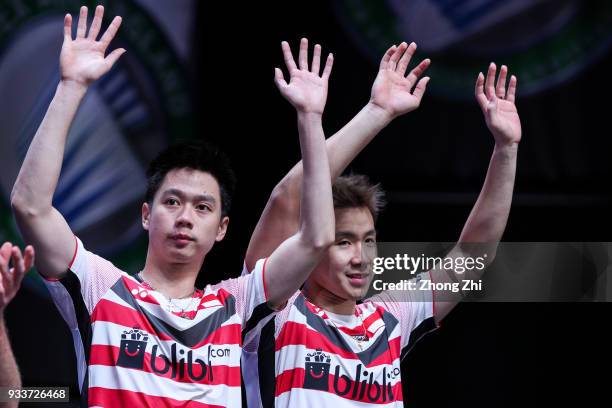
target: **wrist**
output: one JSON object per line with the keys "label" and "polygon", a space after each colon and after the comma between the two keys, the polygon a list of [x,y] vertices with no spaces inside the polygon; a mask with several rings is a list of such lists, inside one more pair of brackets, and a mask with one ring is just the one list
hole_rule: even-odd
{"label": "wrist", "polygon": [[367,114],[371,116],[372,120],[373,120],[382,127],[384,127],[390,123],[395,117],[392,113],[370,100],[363,109]]}
{"label": "wrist", "polygon": [[322,112],[310,111],[298,110],[297,113],[298,114],[298,118],[300,121],[311,122],[321,122],[322,118]]}
{"label": "wrist", "polygon": [[500,154],[506,157],[511,158],[515,158],[517,154],[519,142],[502,143],[496,142],[494,149],[494,154]]}
{"label": "wrist", "polygon": [[80,81],[70,79],[66,79],[62,78],[60,81],[58,88],[62,90],[79,94],[85,94],[88,88],[88,85]]}

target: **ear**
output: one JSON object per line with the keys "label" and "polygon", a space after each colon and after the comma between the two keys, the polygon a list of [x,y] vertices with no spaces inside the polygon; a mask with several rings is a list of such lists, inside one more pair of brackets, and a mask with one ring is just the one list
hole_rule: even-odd
{"label": "ear", "polygon": [[224,218],[223,216],[219,224],[217,235],[215,241],[219,242],[224,239],[227,229],[229,222],[229,218],[230,217],[226,216]]}
{"label": "ear", "polygon": [[141,214],[142,224],[144,230],[148,231],[149,227],[150,209],[149,204],[145,202],[142,206],[141,210]]}

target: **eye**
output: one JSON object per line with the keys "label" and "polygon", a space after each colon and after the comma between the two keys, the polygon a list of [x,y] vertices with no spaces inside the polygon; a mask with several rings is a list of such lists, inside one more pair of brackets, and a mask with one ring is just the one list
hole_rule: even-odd
{"label": "eye", "polygon": [[372,237],[368,237],[370,238],[366,238],[365,241],[366,245],[371,246],[375,246],[376,244],[376,239]]}
{"label": "eye", "polygon": [[198,211],[212,211],[212,210],[209,205],[202,203],[195,206]]}
{"label": "eye", "polygon": [[177,200],[174,198],[167,198],[164,202],[164,204],[171,206],[175,206],[179,204],[178,200]]}
{"label": "eye", "polygon": [[351,244],[350,241],[346,240],[347,239],[342,239],[335,244],[342,247],[350,246],[349,245]]}

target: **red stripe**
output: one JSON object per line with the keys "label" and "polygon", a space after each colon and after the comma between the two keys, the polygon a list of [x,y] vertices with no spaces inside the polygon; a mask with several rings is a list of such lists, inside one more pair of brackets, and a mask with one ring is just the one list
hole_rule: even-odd
{"label": "red stripe", "polygon": [[[403,400],[401,381],[399,381],[392,386],[385,380],[384,388],[382,383],[374,384],[368,384],[369,374],[367,378],[360,378],[360,382],[356,382],[354,378],[347,379],[347,373],[339,372],[340,376],[336,379],[334,367],[328,376],[327,390],[323,390],[320,392],[328,392],[347,400],[381,404],[386,403]],[[298,368],[285,371],[276,377],[276,383],[275,396],[277,397],[286,392],[290,392],[294,388],[304,388],[305,368]],[[388,390],[390,386],[393,398],[390,400]],[[367,383],[364,385],[364,379]],[[349,373],[353,375],[356,373]]]}
{"label": "red stripe", "polygon": [[[161,340],[168,341],[174,341],[176,340],[162,332],[159,332],[154,329],[149,321],[144,315],[129,307],[123,306],[106,299],[102,299],[97,305],[92,315],[92,323],[101,321],[108,322],[132,328],[138,328]],[[240,345],[242,340],[241,333],[241,325],[237,323],[235,324],[228,324],[218,328],[191,348],[195,349],[207,344],[227,345],[234,344]]]}
{"label": "red stripe", "polygon": [[163,397],[151,396],[143,393],[124,390],[119,390],[97,387],[89,388],[89,406],[116,407],[188,407],[211,408],[222,408],[222,405],[214,405],[202,403],[195,401],[182,401],[167,397]]}
{"label": "red stripe", "polygon": [[370,326],[376,321],[382,319],[382,316],[384,312],[384,309],[377,307],[376,306],[376,310],[373,312],[363,321],[365,326],[369,329],[369,325]]}
{"label": "red stripe", "polygon": [[[203,379],[197,380],[193,379],[188,376],[188,363],[183,363],[182,377],[178,378],[181,373],[178,364],[174,371],[170,363],[157,355],[155,359],[155,367],[158,371],[162,371],[168,368],[166,372],[162,374],[154,371],[151,365],[151,353],[145,353],[143,367],[141,371],[150,374],[182,383],[190,383],[208,385],[222,385],[239,387],[241,385],[240,376],[240,366],[232,367],[225,365],[212,365],[212,377],[208,371]],[[95,365],[110,366],[116,366],[119,354],[119,347],[100,345],[92,345],[90,357],[90,370],[95,370]],[[192,365],[192,374],[195,376],[201,376],[204,370],[200,363],[194,362]],[[186,360],[187,356],[180,356]],[[206,371],[210,368],[207,364]]]}
{"label": "red stripe", "polygon": [[[290,345],[301,345],[311,349],[320,349],[325,352],[334,354],[343,359],[359,360],[359,358],[354,352],[342,349],[334,344],[325,336],[307,327],[303,324],[287,321],[283,326],[276,341],[275,350],[278,351],[283,347]],[[378,365],[383,364],[392,364],[394,358],[391,357],[392,353],[388,350],[380,355],[376,360]],[[368,367],[374,366],[369,364]]]}

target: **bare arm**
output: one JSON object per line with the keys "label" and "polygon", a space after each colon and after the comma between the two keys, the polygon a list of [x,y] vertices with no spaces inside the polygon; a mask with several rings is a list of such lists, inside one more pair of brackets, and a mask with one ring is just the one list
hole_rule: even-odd
{"label": "bare arm", "polygon": [[[497,247],[505,229],[510,210],[514,186],[518,145],[521,138],[521,124],[515,104],[515,97],[517,80],[515,76],[511,76],[507,92],[506,88],[507,66],[502,66],[496,87],[495,82],[496,66],[491,64],[488,71],[486,80],[481,72],[476,83],[476,98],[483,112],[487,126],[495,138],[495,145],[482,190],[465,224],[457,244],[447,256],[452,257],[475,257],[487,254],[485,265],[491,263],[494,259]],[[431,273],[433,282],[456,282],[465,279],[479,279],[481,271],[474,270],[464,273],[459,273],[453,270],[433,269]],[[461,293],[455,294],[445,291],[441,301],[436,301],[436,320],[441,321],[461,299]]]}
{"label": "bare arm", "polygon": [[322,116],[327,96],[327,85],[333,62],[332,54],[328,56],[322,75],[319,76],[321,47],[315,44],[312,65],[308,67],[308,41],[302,38],[297,68],[288,44],[284,41],[282,46],[286,64],[290,74],[290,82],[286,84],[281,70],[277,68],[275,72],[275,82],[281,93],[297,110],[300,145],[303,161],[302,193],[300,199],[301,213],[297,231],[282,242],[272,253],[267,261],[265,278],[268,291],[268,301],[274,306],[280,306],[298,289],[318,263],[324,252],[334,239],[334,219],[329,168],[322,125]]}
{"label": "bare arm", "polygon": [[[382,58],[377,76],[372,88],[371,98],[367,105],[346,125],[326,142],[326,148],[330,165],[331,181],[335,180],[367,144],[394,118],[418,108],[426,88],[429,77],[419,78],[431,63],[427,58],[405,76],[410,60],[416,49],[416,44],[401,43],[399,47],[391,46]],[[273,191],[262,214],[251,238],[245,258],[246,265],[251,268],[257,260],[269,255],[279,243],[297,231],[300,211],[300,196],[303,174],[303,164],[299,161],[277,185]]]}
{"label": "bare arm", "polygon": [[[12,351],[5,324],[4,318],[5,308],[14,297],[19,288],[24,275],[32,266],[34,255],[34,251],[31,246],[27,247],[23,256],[18,247],[14,247],[9,243],[4,243],[0,249],[0,387],[18,388],[22,386],[19,370]],[[11,407],[18,407],[18,401],[3,404],[2,406]],[[13,263],[13,267],[9,267],[9,262],[12,258]]]}
{"label": "bare arm", "polygon": [[68,133],[72,122],[89,85],[108,71],[126,50],[117,49],[105,57],[105,51],[116,33],[121,23],[120,16],[114,19],[99,41],[96,40],[100,30],[104,10],[102,6],[98,6],[87,37],[87,7],[81,7],[76,39],[72,40],[72,18],[68,13],[64,20],[64,40],[60,57],[61,79],[49,108],[30,146],[12,191],[11,202],[18,224],[26,242],[34,244],[37,248],[39,254],[37,268],[43,275],[53,278],[61,277],[67,269],[74,253],[75,245],[73,234],[64,218],[52,205],[52,201],[59,177]]}

